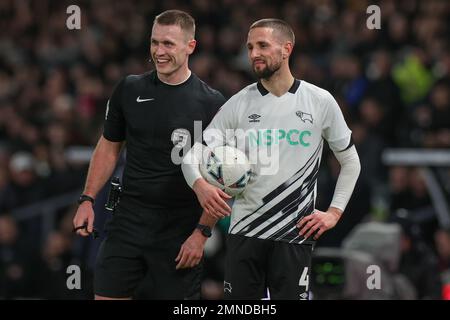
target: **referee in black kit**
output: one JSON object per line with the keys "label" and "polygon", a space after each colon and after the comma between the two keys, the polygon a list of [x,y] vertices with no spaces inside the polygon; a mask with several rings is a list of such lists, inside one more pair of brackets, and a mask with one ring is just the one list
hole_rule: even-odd
{"label": "referee in black kit", "polygon": [[145,276],[145,288],[151,288],[151,299],[200,299],[203,248],[214,222],[204,215],[195,195],[185,182],[180,167],[171,160],[173,146],[186,140],[188,133],[193,137],[194,121],[202,121],[203,127],[208,124],[225,100],[222,94],[208,86],[189,70],[188,59],[196,47],[194,18],[182,11],[170,10],[159,14],[154,20],[151,38],[151,56],[157,70],[140,75],[129,75],[117,85],[108,103],[103,135],[99,140],[92,157],[84,191],[79,200],[79,207],[73,221],[79,235],[86,236],[93,232],[94,215],[92,204],[97,194],[111,176],[125,141],[127,149],[121,198],[113,216],[106,228],[107,236],[101,246],[97,258],[94,277],[94,291],[96,299],[131,299]]}

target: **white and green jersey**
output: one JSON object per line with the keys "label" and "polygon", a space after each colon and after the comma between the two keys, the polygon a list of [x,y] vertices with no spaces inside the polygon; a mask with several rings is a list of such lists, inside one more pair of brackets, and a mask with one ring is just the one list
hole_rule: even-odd
{"label": "white and green jersey", "polygon": [[273,95],[264,88],[261,83],[255,83],[246,87],[227,101],[218,112],[204,133],[204,138],[209,147],[227,144],[235,146],[246,153],[252,165],[253,174],[244,193],[236,198],[232,208],[231,222],[229,233],[252,237],[303,244],[306,240],[299,236],[296,224],[300,217],[313,213],[316,195],[316,185],[324,138],[334,152],[346,149],[350,145],[351,132],[346,123],[338,104],[329,92],[305,81],[295,80],[289,91],[280,97]]}

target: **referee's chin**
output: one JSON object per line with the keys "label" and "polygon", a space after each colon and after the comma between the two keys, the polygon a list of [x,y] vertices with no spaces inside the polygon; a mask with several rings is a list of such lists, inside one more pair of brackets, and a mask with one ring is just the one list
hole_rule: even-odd
{"label": "referee's chin", "polygon": [[181,67],[179,66],[168,65],[163,67],[158,67],[156,63],[155,65],[155,68],[157,72],[158,76],[160,76],[168,78],[174,75],[179,71]]}
{"label": "referee's chin", "polygon": [[172,67],[168,65],[164,66],[158,66],[158,64],[155,64],[155,68],[159,75],[160,74],[166,76],[168,76],[174,73],[177,70]]}

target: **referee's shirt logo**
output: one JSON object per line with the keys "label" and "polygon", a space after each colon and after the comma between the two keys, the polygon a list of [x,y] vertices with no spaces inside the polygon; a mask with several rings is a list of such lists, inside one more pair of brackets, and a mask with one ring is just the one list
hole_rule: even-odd
{"label": "referee's shirt logo", "polygon": [[139,95],[136,100],[138,103],[150,101],[154,100],[154,98],[142,99],[141,99]]}
{"label": "referee's shirt logo", "polygon": [[175,129],[172,133],[171,139],[173,144],[174,144],[174,147],[178,148],[182,148],[186,145],[190,135],[189,131],[186,129],[178,128],[180,129]]}

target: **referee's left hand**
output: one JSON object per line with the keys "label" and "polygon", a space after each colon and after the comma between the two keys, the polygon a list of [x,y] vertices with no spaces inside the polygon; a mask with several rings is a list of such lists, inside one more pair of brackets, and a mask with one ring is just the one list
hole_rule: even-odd
{"label": "referee's left hand", "polygon": [[330,207],[326,212],[316,210],[311,214],[304,217],[297,222],[297,228],[300,230],[298,234],[307,239],[316,232],[317,232],[314,236],[314,240],[316,240],[326,231],[334,227],[340,218],[342,213],[342,211],[334,207]]}
{"label": "referee's left hand", "polygon": [[176,257],[175,261],[178,262],[176,269],[191,268],[199,264],[203,255],[204,245],[207,239],[196,229],[189,238],[185,241],[181,247],[177,257]]}

